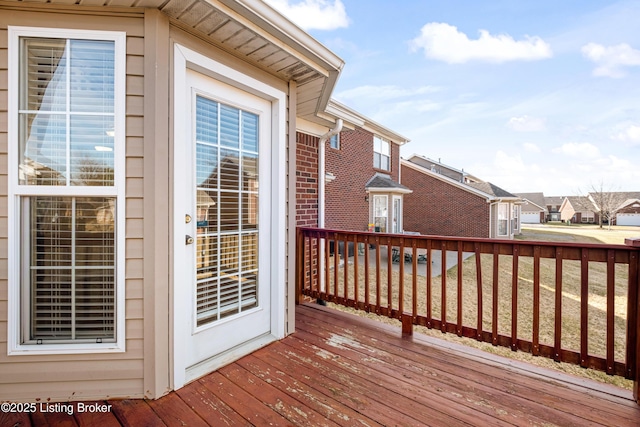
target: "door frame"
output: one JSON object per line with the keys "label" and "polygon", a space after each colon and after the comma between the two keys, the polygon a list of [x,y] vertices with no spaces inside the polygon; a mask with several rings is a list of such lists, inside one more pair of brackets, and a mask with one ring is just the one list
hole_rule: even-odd
{"label": "door frame", "polygon": [[[172,389],[178,389],[188,382],[277,339],[283,338],[285,334],[286,280],[286,164],[286,94],[284,89],[279,89],[229,66],[186,47],[176,43],[173,50],[174,54],[173,102],[174,124],[170,182],[171,190],[171,248],[170,318],[169,340],[171,349],[170,364]],[[186,143],[183,137],[191,132],[186,132],[192,121],[184,112],[191,101],[192,91],[188,88],[187,69],[193,70],[271,102],[271,152],[264,155],[271,155],[271,200],[260,201],[260,207],[269,207],[271,220],[266,226],[270,228],[271,238],[268,254],[259,254],[270,257],[268,276],[271,288],[271,333],[249,342],[202,362],[188,373],[185,358],[181,352],[186,335],[190,332],[184,322],[183,310],[189,303],[190,294],[176,291],[178,280],[174,266],[176,253],[184,247],[184,213],[180,216],[173,200],[177,190],[175,168],[185,160],[179,147]]]}

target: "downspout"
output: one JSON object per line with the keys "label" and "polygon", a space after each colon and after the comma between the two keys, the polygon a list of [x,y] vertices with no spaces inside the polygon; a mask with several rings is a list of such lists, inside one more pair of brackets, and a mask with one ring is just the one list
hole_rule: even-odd
{"label": "downspout", "polygon": [[325,173],[326,162],[325,157],[325,147],[326,141],[341,132],[343,125],[343,119],[337,119],[336,122],[335,127],[320,137],[318,151],[319,149],[318,172],[318,228],[324,228],[325,224]]}
{"label": "downspout", "polygon": [[[325,154],[325,147],[326,141],[341,131],[343,126],[343,119],[337,119],[336,122],[335,127],[320,137],[318,148],[319,157],[318,162],[318,228],[324,228],[325,226],[325,169],[326,165]],[[324,257],[320,257],[320,288],[321,292],[325,292],[325,278]],[[321,254],[325,252],[324,246],[326,241],[321,240],[319,249]],[[336,256],[338,252],[337,248],[334,246],[334,256]],[[327,304],[318,299],[318,303],[325,305]]]}

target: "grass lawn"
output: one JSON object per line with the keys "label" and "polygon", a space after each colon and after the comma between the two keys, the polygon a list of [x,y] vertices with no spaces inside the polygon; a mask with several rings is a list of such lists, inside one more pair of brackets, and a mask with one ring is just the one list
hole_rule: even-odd
{"label": "grass lawn", "polygon": [[640,227],[613,226],[609,229],[605,224],[601,229],[598,225],[584,224],[576,224],[568,225],[561,223],[549,223],[545,224],[522,224],[522,234],[516,237],[517,240],[527,240],[557,242],[586,243],[615,244],[624,244],[625,238],[640,238]]}
{"label": "grass lawn", "polygon": [[[628,389],[632,388],[633,382],[623,378],[576,366],[500,347],[422,327],[415,327],[416,332],[448,340],[454,341],[490,352],[573,374],[594,379]],[[589,271],[589,354],[606,357],[606,264],[591,263]],[[523,227],[523,236],[528,240],[538,240],[583,243],[602,243],[623,244],[624,238],[639,236],[632,230],[608,230],[590,226],[573,225],[569,227]],[[564,260],[563,265],[562,315],[562,342],[563,348],[579,351],[580,305],[580,262]],[[541,263],[540,316],[540,342],[549,345],[554,344],[555,289],[555,260],[542,259]],[[521,257],[519,262],[518,299],[518,338],[530,341],[532,336],[533,262],[531,258]],[[622,265],[616,271],[615,323],[615,359],[623,362],[626,349],[627,271]],[[500,255],[499,267],[498,332],[508,336],[511,332],[511,285],[512,281],[511,256]],[[477,292],[475,255],[463,261],[463,285],[462,290],[463,324],[474,327],[477,323]],[[483,292],[483,325],[485,330],[491,330],[492,291],[492,254],[482,256]],[[447,271],[447,304],[446,311],[447,321],[455,323],[457,316],[457,266]],[[441,302],[442,281],[439,276],[432,279],[432,316],[441,320],[442,312]],[[426,316],[426,278],[418,276],[418,313]],[[410,311],[412,276],[408,267],[404,277],[404,311]],[[390,323],[400,325],[397,321],[332,304],[334,308]],[[393,308],[398,306],[399,273],[392,272],[392,292]],[[388,299],[386,291],[387,271],[381,271],[381,299],[383,306]],[[348,265],[349,295],[353,297],[354,288],[353,265]],[[370,279],[370,301],[375,303],[375,272]],[[364,287],[363,266],[359,270],[359,292],[363,301]],[[339,295],[343,293],[343,267],[339,267]],[[332,276],[328,282],[333,290]]]}

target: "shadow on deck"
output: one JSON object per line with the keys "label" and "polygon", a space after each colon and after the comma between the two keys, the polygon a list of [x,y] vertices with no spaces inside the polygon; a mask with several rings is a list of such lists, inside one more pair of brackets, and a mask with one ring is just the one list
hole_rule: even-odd
{"label": "shadow on deck", "polygon": [[640,406],[635,404],[629,391],[529,365],[417,334],[409,338],[401,338],[400,329],[315,305],[299,305],[296,314],[296,333],[266,347],[157,400],[115,400],[101,403],[112,405],[108,413],[37,413],[12,419],[0,413],[0,425],[61,425],[140,426],[297,425],[301,426],[370,425],[437,425],[446,426],[469,425],[493,426],[508,425],[580,426],[589,425],[628,426],[640,424]]}

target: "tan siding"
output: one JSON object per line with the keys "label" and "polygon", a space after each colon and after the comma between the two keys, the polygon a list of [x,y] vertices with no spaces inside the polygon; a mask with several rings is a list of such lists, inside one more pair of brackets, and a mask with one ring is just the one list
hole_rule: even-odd
{"label": "tan siding", "polygon": [[[142,253],[141,248],[144,228],[139,224],[144,215],[142,207],[142,183],[144,170],[141,166],[143,128],[142,124],[143,68],[141,56],[144,52],[144,29],[141,17],[108,17],[91,14],[76,16],[48,7],[22,6],[30,11],[3,11],[0,4],[0,201],[0,299],[0,400],[25,400],[32,401],[36,398],[58,400],[116,397],[140,397],[144,395],[143,378],[143,338]],[[125,317],[126,351],[121,353],[7,356],[6,346],[7,332],[7,240],[7,197],[7,112],[7,25],[103,30],[127,31],[127,91],[131,96],[127,97],[126,113],[127,117],[126,164],[127,172],[125,213],[132,226],[126,227],[125,298]]]}
{"label": "tan siding", "polygon": [[102,399],[105,397],[140,397],[140,394],[127,393],[122,390],[142,390],[142,380],[138,379],[111,380],[107,381],[101,380],[96,381],[94,380],[71,382],[46,382],[42,381],[31,383],[13,383],[7,384],[7,389],[10,390],[11,401],[20,401],[33,402],[33,390],[37,390],[41,401],[96,400]]}
{"label": "tan siding", "polygon": [[126,147],[126,154],[127,158],[136,157],[142,157],[144,152],[143,147],[143,138],[135,137],[128,137]]}

